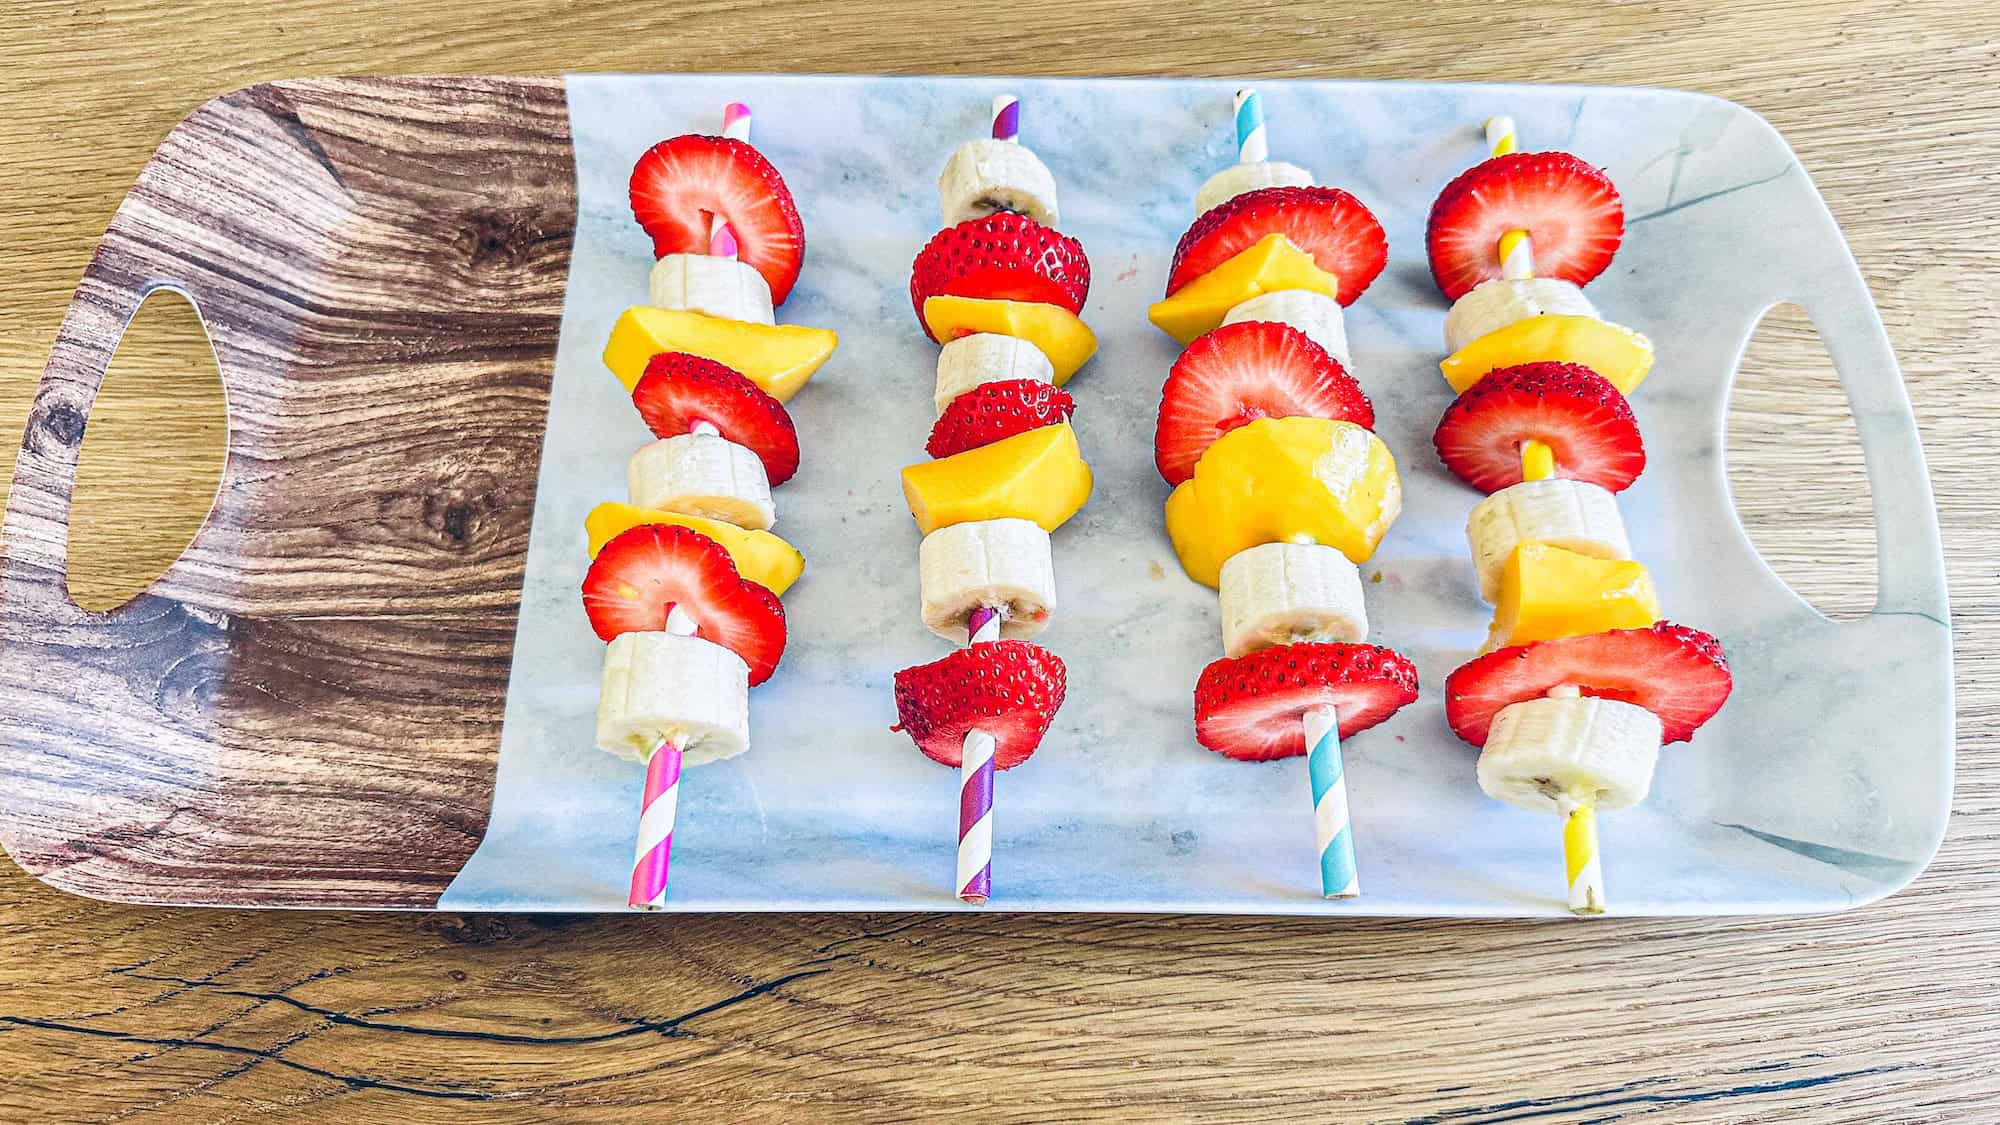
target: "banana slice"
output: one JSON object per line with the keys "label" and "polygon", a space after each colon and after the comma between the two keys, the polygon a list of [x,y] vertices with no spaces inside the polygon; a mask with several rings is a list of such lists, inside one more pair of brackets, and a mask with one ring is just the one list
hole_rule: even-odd
{"label": "banana slice", "polygon": [[1221,321],[1224,325],[1247,321],[1277,322],[1295,328],[1324,349],[1346,368],[1352,368],[1341,306],[1335,298],[1309,290],[1279,290],[1258,295],[1231,308]]}
{"label": "banana slice", "polygon": [[1032,379],[1046,384],[1055,381],[1052,362],[1039,348],[1027,340],[993,333],[975,333],[945,343],[939,354],[934,398],[937,412],[940,417],[954,399],[984,383],[1020,379]]}
{"label": "banana slice", "polygon": [[944,225],[948,226],[1001,211],[1018,212],[1046,226],[1056,226],[1059,217],[1055,182],[1051,172],[1032,151],[1017,142],[982,138],[962,144],[950,157],[938,181]]}
{"label": "banana slice", "polygon": [[774,521],[775,511],[768,480],[761,460],[753,451],[715,435],[690,433],[663,439],[641,447],[628,462],[628,487],[630,504],[727,522],[751,530],[768,530]]}
{"label": "banana slice", "polygon": [[768,283],[756,269],[735,258],[688,254],[669,254],[658,260],[650,275],[651,306],[662,308],[690,310],[718,318],[767,325],[775,324],[772,297]]}
{"label": "banana slice", "polygon": [[1646,796],[1661,744],[1662,724],[1650,711],[1636,705],[1606,698],[1548,697],[1511,704],[1497,712],[1477,765],[1478,782],[1487,795],[1515,806],[1536,811],[1557,812],[1559,795],[1606,809],[1622,809],[1636,804]]}
{"label": "banana slice", "polygon": [[1562,479],[1520,482],[1485,498],[1471,510],[1467,525],[1467,535],[1478,576],[1481,597],[1490,603],[1496,602],[1503,570],[1517,545],[1539,542],[1595,558],[1610,560],[1630,560],[1633,556],[1623,521],[1614,496],[1596,484]]}
{"label": "banana slice", "polygon": [[1444,329],[1448,351],[1456,353],[1480,337],[1519,321],[1542,314],[1575,315],[1601,319],[1594,306],[1577,285],[1559,279],[1538,277],[1526,279],[1493,279],[1482,283],[1458,299],[1447,314]]}
{"label": "banana slice", "polygon": [[920,544],[921,617],[926,627],[941,637],[962,644],[968,641],[967,617],[980,606],[1004,608],[1001,636],[1027,639],[1043,631],[1057,604],[1049,534],[1034,522],[1016,517],[954,524],[929,533]]}
{"label": "banana slice", "polygon": [[1358,568],[1335,548],[1318,545],[1275,542],[1253,547],[1231,556],[1220,569],[1219,597],[1226,655],[1236,657],[1269,647],[1298,642],[1360,642],[1366,639],[1368,627]]}
{"label": "banana slice", "polygon": [[1285,162],[1263,162],[1234,164],[1216,173],[1203,183],[1196,195],[1195,208],[1197,217],[1239,195],[1251,191],[1274,187],[1295,186],[1311,186],[1314,182],[1311,173],[1305,169]]}
{"label": "banana slice", "polygon": [[596,725],[596,744],[606,752],[644,762],[666,738],[683,738],[683,766],[690,766],[731,757],[748,749],[748,669],[744,661],[729,649],[697,637],[658,632],[629,632],[612,639],[606,651]]}

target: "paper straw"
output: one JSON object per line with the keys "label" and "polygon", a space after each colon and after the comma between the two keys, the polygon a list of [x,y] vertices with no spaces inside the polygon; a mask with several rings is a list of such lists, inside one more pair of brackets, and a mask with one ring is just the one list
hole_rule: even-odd
{"label": "paper straw", "polygon": [[[1593,804],[1565,794],[1557,797],[1558,812],[1564,819],[1563,839],[1569,911],[1578,915],[1597,915],[1606,912],[1606,899]],[[1582,692],[1574,684],[1560,684],[1544,693],[1549,698],[1578,698]]]}
{"label": "paper straw", "polygon": [[991,137],[996,140],[1018,142],[1020,127],[1020,110],[1018,98],[1012,95],[1004,94],[994,96],[992,103],[991,124]]}
{"label": "paper straw", "polygon": [[1234,100],[1235,113],[1234,120],[1239,153],[1239,163],[1259,163],[1268,160],[1268,144],[1261,97],[1254,89],[1245,88],[1237,91]]}
{"label": "paper straw", "polygon": [[1487,118],[1484,124],[1485,135],[1492,156],[1500,156],[1510,154],[1518,149],[1518,137],[1514,120],[1509,116],[1497,115]]}
{"label": "paper straw", "polygon": [[1308,748],[1307,764],[1315,807],[1315,822],[1323,896],[1330,899],[1356,897],[1360,892],[1344,777],[1344,763],[1340,745],[1336,709],[1330,705],[1308,709],[1303,720]]}
{"label": "paper straw", "polygon": [[747,143],[749,139],[752,116],[751,110],[745,103],[731,102],[726,105],[723,112],[722,136]]}
{"label": "paper straw", "polygon": [[[740,251],[733,228],[722,214],[710,212],[708,255],[735,259]],[[730,102],[724,108],[722,120],[722,137],[748,143],[752,119],[751,109],[742,102]]]}
{"label": "paper straw", "polygon": [[[1497,250],[1502,266],[1502,277],[1512,280],[1531,279],[1535,274],[1532,244],[1527,231],[1511,230],[1504,233],[1498,243]],[[1518,136],[1514,120],[1509,116],[1497,115],[1486,119],[1484,124],[1485,136],[1492,158],[1507,155],[1518,151]]]}
{"label": "paper straw", "polygon": [[709,255],[733,259],[737,257],[739,249],[733,226],[719,215],[714,215],[711,220]]}
{"label": "paper straw", "polygon": [[[664,909],[671,862],[672,841],[684,747],[678,739],[664,739],[648,758],[628,901],[631,908],[656,911]],[[692,636],[698,627],[694,619],[677,605],[668,612],[667,632],[680,636]]]}
{"label": "paper straw", "polygon": [[1538,440],[1530,439],[1521,446],[1522,477],[1524,481],[1539,481],[1551,479],[1555,474],[1555,465],[1552,447]]}
{"label": "paper straw", "polygon": [[[959,813],[959,843],[957,857],[957,895],[960,900],[975,905],[987,903],[991,893],[992,824],[995,741],[990,734],[975,728],[967,733],[962,748]],[[969,645],[998,641],[1003,613],[987,606],[974,609],[968,620]]]}

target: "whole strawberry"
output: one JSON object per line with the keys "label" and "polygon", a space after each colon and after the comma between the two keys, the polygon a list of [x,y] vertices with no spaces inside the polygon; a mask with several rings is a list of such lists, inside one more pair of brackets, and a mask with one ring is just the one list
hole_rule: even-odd
{"label": "whole strawberry", "polygon": [[966,735],[976,728],[995,739],[994,765],[1001,771],[1019,764],[1032,755],[1066,697],[1066,670],[1062,661],[1050,651],[1022,639],[973,644],[933,662],[901,670],[893,677],[899,724],[893,729],[907,732],[925,755],[944,765],[959,767]]}

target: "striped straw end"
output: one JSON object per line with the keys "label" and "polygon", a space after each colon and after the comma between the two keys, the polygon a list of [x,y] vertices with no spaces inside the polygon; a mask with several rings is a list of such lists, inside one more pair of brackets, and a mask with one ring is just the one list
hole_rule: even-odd
{"label": "striped straw end", "polygon": [[991,137],[1000,140],[1016,140],[1020,131],[1020,105],[1018,99],[1011,95],[999,95],[994,98],[992,112]]}

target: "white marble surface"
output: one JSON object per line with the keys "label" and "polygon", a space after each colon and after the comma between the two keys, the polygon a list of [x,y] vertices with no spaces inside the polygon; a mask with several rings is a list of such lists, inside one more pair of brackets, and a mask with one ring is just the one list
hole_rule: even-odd
{"label": "white marble surface", "polygon": [[[1736,668],[1736,697],[1692,743],[1666,749],[1649,802],[1602,820],[1608,886],[1616,914],[1756,913],[1844,908],[1901,887],[1929,858],[1946,822],[1951,772],[1949,644],[1935,518],[1901,380],[1858,272],[1806,173],[1768,124],[1730,103],[1677,91],[1264,81],[1273,153],[1361,196],[1388,228],[1390,267],[1348,314],[1356,367],[1403,473],[1407,507],[1365,573],[1374,638],[1416,659],[1423,698],[1347,747],[1363,897],[1333,904],[1319,899],[1305,762],[1237,765],[1201,749],[1191,738],[1191,685],[1221,649],[1214,594],[1183,577],[1165,539],[1150,443],[1159,386],[1178,349],[1145,322],[1199,183],[1232,156],[1230,82],[600,75],[569,80],[581,209],[532,536],[492,822],[485,843],[439,904],[447,909],[622,910],[641,769],[590,746],[600,652],[578,602],[588,507],[622,495],[624,458],[648,435],[597,355],[616,314],[645,297],[650,252],[624,201],[631,162],[661,136],[715,129],[725,100],[754,106],[757,142],[793,185],[809,232],[805,275],[779,319],[839,329],[841,350],[791,405],[803,438],[804,468],[778,495],[778,530],[809,556],[806,577],[786,598],[792,633],[783,667],[753,695],[753,751],[688,773],[682,787],[671,910],[951,909],[956,779],[893,732],[892,672],[945,651],[917,620],[916,530],[901,501],[896,470],[924,454],[935,349],[917,328],[906,297],[909,260],[938,225],[933,179],[953,145],[982,131],[993,92],[1023,97],[1024,133],[1060,181],[1065,230],[1084,241],[1096,275],[1086,314],[1102,351],[1071,385],[1098,491],[1055,541],[1062,611],[1042,640],[1069,663],[1070,698],[1038,754],[998,782],[994,908],[1524,916],[1563,911],[1557,823],[1487,801],[1440,711],[1442,679],[1477,647],[1486,623],[1461,529],[1476,496],[1438,466],[1428,435],[1452,395],[1436,371],[1444,306],[1423,264],[1423,219],[1438,188],[1481,155],[1480,119],[1511,112],[1529,148],[1568,148],[1609,169],[1631,217],[1626,247],[1590,293],[1607,315],[1653,336],[1660,360],[1634,400],[1651,455],[1647,474],[1621,498],[1637,553],[1651,566],[1670,618],[1719,633]],[[1776,300],[1800,300],[1816,319],[1854,404],[1877,506],[1883,591],[1877,615],[1842,625],[1822,620],[1770,574],[1731,515],[1722,463],[1723,420],[1734,366],[1761,313]]]}

